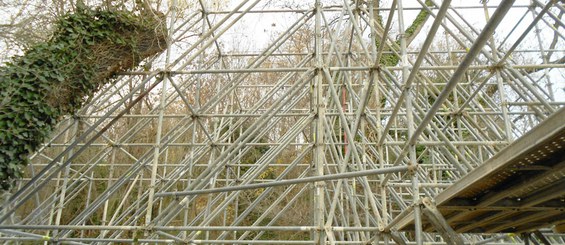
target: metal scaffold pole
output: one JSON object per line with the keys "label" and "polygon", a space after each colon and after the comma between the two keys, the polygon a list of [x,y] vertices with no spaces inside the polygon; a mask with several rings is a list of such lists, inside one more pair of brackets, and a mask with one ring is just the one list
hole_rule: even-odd
{"label": "metal scaffold pole", "polygon": [[[438,244],[565,244],[564,162],[565,134],[558,118],[565,114],[565,34],[565,6],[558,0],[460,2],[448,0],[395,0],[225,1],[167,1],[146,1],[155,15],[162,16],[167,33],[166,51],[141,61],[139,65],[117,73],[112,82],[87,99],[82,108],[73,115],[65,115],[37,151],[26,157],[30,160],[14,189],[1,195],[0,243],[87,244]],[[134,12],[139,10],[126,4],[119,8]]]}

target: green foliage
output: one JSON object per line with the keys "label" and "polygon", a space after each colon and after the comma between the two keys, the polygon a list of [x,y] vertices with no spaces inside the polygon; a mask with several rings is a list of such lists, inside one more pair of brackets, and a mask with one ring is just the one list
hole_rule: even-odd
{"label": "green foliage", "polygon": [[430,158],[429,153],[430,152],[426,152],[426,147],[422,145],[417,145],[416,148],[416,156],[418,160],[418,164],[425,164],[429,163]]}
{"label": "green foliage", "polygon": [[55,125],[63,115],[75,113],[79,108],[86,97],[91,95],[119,71],[137,65],[140,60],[163,50],[165,46],[165,28],[155,28],[161,22],[156,18],[139,17],[128,12],[93,10],[83,9],[78,12],[64,16],[58,21],[56,30],[50,39],[27,50],[23,56],[15,57],[11,61],[0,68],[0,186],[6,190],[11,188],[15,180],[22,177],[22,169],[27,163],[27,156],[39,147],[49,135]]}
{"label": "green foliage", "polygon": [[[424,9],[422,9],[417,16],[410,26],[404,31],[404,33],[407,39],[412,39],[417,34],[417,30],[422,27],[429,16],[429,12]],[[388,67],[392,66],[396,66],[400,61],[400,57],[394,53],[389,53],[393,50],[397,50],[400,45],[400,40],[397,40],[395,44],[396,47],[390,47],[388,46],[384,48],[385,53],[381,57],[379,61],[380,64]],[[426,0],[425,4],[430,7],[433,6],[433,2],[430,0]],[[378,47],[381,45],[378,37],[375,38],[376,46]],[[378,14],[377,18],[382,26],[382,15]]]}
{"label": "green foliage", "polygon": [[[400,59],[400,57],[396,54],[392,53],[382,54],[380,61],[379,62],[380,64],[385,66],[386,67],[391,67],[395,66],[399,63]],[[390,50],[391,49],[387,50],[390,51]]]}
{"label": "green foliage", "polygon": [[[422,9],[418,14],[414,21],[412,23],[405,31],[405,35],[408,37],[412,37],[415,33],[417,29],[421,28],[429,16],[429,12],[428,12],[424,9]],[[425,4],[430,7],[433,6],[433,2],[430,1],[432,0],[426,0]]]}

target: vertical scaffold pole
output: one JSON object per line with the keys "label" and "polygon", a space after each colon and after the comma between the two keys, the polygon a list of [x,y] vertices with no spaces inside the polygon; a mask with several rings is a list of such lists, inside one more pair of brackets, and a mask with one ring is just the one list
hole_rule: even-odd
{"label": "vertical scaffold pole", "polygon": [[[63,178],[63,182],[60,188],[59,201],[55,202],[57,206],[56,211],[57,209],[54,225],[60,225],[63,211],[63,206],[64,208],[67,192],[67,188],[69,184],[70,164],[65,167],[63,175],[61,176],[61,173],[58,174],[58,176]],[[68,122],[72,124],[71,130],[66,132],[65,139],[68,139],[70,133],[71,134],[71,138],[69,142],[75,141],[78,133],[80,120],[78,118],[74,118]],[[74,150],[72,148],[68,154],[69,157],[74,154]],[[53,231],[53,236],[55,236],[60,232],[57,230]],[[57,186],[56,190],[59,191],[58,180],[57,182]],[[64,161],[64,159],[61,160]]]}
{"label": "vertical scaffold pole", "polygon": [[[150,183],[148,197],[147,208],[145,220],[145,224],[148,226],[152,219],[152,214],[154,199],[156,179],[158,168],[159,158],[161,147],[161,137],[162,133],[163,121],[165,105],[167,97],[167,85],[171,75],[167,72],[164,77],[162,82],[162,86],[158,108],[158,118],[156,134],[155,139],[155,144],[153,150],[153,157],[152,162]],[[172,0],[171,5],[169,31],[167,38],[166,60],[165,69],[170,69],[170,63],[171,51],[170,47],[172,40],[172,33],[174,30],[174,21],[177,7],[176,0]]]}
{"label": "vertical scaffold pole", "polygon": [[[321,13],[322,8],[320,0],[316,0],[315,5],[315,61],[317,70],[314,82],[313,100],[314,108],[314,114],[316,115],[314,131],[314,145],[315,143],[313,161],[314,159],[315,176],[324,176],[324,125],[325,117],[322,87],[323,79],[323,66],[322,54]],[[314,225],[318,228],[314,234],[314,241],[318,244],[325,244],[324,218],[325,214],[325,204],[324,200],[325,182],[319,181],[321,182],[315,182],[314,199]]]}
{"label": "vertical scaffold pole", "polygon": [[[405,99],[407,121],[408,139],[413,137],[415,128],[414,123],[412,103],[413,97],[413,92],[410,85],[407,82],[410,75],[407,51],[406,36],[404,30],[404,24],[403,5],[402,1],[398,1],[398,15],[400,35],[400,50],[402,71],[403,89],[407,91]],[[415,206],[414,211],[415,235],[416,245],[423,245],[422,236],[421,211],[419,206]],[[419,193],[417,168],[414,168],[411,175],[413,203],[417,203],[419,200]],[[416,143],[411,143],[408,148],[409,165],[417,166],[416,147]],[[400,100],[399,103],[403,103]]]}
{"label": "vertical scaffold pole", "polygon": [[[496,73],[496,78],[497,88],[500,98],[502,114],[503,119],[504,123],[504,129],[507,142],[511,142],[513,138],[512,135],[512,126],[508,114],[509,114],[508,105],[508,101],[506,98],[506,93],[504,88],[503,79],[499,70],[495,70],[492,72]],[[491,48],[492,57],[495,64],[499,62],[499,57],[498,52],[496,48],[496,42],[493,35],[493,37],[489,38],[489,44]],[[485,15],[486,22],[488,22],[490,18],[490,15],[487,7],[486,2],[483,2],[483,6]]]}

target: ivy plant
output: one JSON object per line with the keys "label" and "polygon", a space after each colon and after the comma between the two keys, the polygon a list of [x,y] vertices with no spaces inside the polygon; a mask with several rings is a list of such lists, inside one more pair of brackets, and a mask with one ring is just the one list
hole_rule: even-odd
{"label": "ivy plant", "polygon": [[22,177],[24,168],[28,162],[28,155],[36,150],[47,138],[56,124],[64,115],[73,114],[80,108],[86,97],[90,96],[115,77],[116,73],[136,66],[141,60],[161,52],[166,48],[166,30],[162,13],[138,15],[125,11],[117,11],[81,9],[76,12],[68,14],[57,21],[55,31],[50,39],[29,49],[21,56],[14,57],[0,68],[0,189],[8,190],[13,187],[16,180]]}

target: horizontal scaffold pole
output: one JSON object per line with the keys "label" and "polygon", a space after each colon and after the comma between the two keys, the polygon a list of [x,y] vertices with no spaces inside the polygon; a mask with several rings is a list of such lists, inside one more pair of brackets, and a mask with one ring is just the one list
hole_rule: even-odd
{"label": "horizontal scaffold pole", "polygon": [[175,197],[205,194],[237,191],[270,187],[283,186],[306,183],[334,180],[352,178],[372,175],[402,172],[408,171],[413,166],[397,166],[395,167],[351,172],[309,177],[298,179],[283,180],[275,182],[250,184],[239,186],[232,186],[217,188],[196,190],[177,192],[163,192],[155,194],[156,197],[175,196]]}

